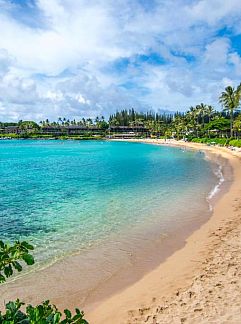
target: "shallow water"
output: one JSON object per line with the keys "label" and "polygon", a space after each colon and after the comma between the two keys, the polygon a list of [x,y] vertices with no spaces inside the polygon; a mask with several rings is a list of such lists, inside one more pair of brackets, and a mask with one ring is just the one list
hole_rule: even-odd
{"label": "shallow water", "polygon": [[139,242],[151,236],[153,240],[181,228],[202,215],[204,210],[208,212],[207,197],[218,181],[218,173],[214,173],[210,163],[204,157],[203,153],[176,148],[135,143],[95,141],[60,141],[2,140],[0,144],[0,173],[1,179],[0,202],[0,238],[9,241],[26,239],[36,245],[35,256],[39,264],[45,264],[77,252],[85,254],[89,251],[101,247],[103,254],[103,246],[110,248],[109,241],[121,252],[126,245],[131,252]]}

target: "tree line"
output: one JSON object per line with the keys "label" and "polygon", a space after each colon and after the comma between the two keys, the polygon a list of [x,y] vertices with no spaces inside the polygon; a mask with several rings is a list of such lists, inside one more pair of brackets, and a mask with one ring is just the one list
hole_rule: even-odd
{"label": "tree line", "polygon": [[241,84],[235,88],[228,85],[220,95],[219,102],[222,107],[221,111],[215,110],[213,106],[207,104],[201,103],[195,106],[191,107],[185,112],[165,113],[157,113],[152,111],[142,112],[135,111],[134,109],[124,109],[115,113],[110,115],[107,119],[103,116],[93,118],[82,118],[78,120],[74,119],[73,120],[63,117],[59,117],[56,121],[42,120],[38,123],[31,121],[23,121],[21,120],[17,123],[0,123],[0,127],[13,126],[17,126],[23,130],[34,129],[37,133],[40,128],[47,127],[62,127],[73,126],[96,127],[104,131],[111,126],[127,126],[131,127],[142,126],[153,136],[157,136],[174,137],[178,139],[186,137],[200,137],[225,136],[228,138],[239,138],[241,131],[241,115],[239,111],[241,96]]}

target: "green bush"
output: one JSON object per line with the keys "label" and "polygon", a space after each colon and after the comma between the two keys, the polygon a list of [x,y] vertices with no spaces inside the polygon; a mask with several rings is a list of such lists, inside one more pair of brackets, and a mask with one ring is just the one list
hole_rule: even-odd
{"label": "green bush", "polygon": [[32,265],[34,264],[34,260],[33,255],[29,254],[29,250],[34,250],[33,246],[26,242],[20,242],[18,241],[13,245],[6,244],[2,241],[0,241],[0,283],[5,282],[7,278],[14,274],[13,273],[14,269],[18,271],[18,272],[22,271],[22,266],[19,261],[23,261],[28,265]]}
{"label": "green bush", "polygon": [[239,139],[240,140],[235,139],[237,140],[233,139],[235,140],[230,140],[229,145],[236,147],[241,147],[241,140]]}
{"label": "green bush", "polygon": [[[68,309],[64,310],[64,315],[57,309],[55,305],[51,305],[48,300],[37,306],[28,305],[24,311],[20,310],[25,304],[18,299],[17,300],[8,302],[5,307],[5,313],[0,312],[0,324],[65,324],[69,323],[82,324],[89,324],[84,318],[84,313],[76,308],[75,315],[72,316],[72,314]],[[34,265],[34,257],[28,252],[33,250],[35,248],[25,241],[21,242],[17,241],[14,245],[6,244],[2,241],[0,241],[0,283],[5,282],[7,278],[13,275],[14,269],[20,272],[23,268],[21,263],[23,262],[29,265]]]}
{"label": "green bush", "polygon": [[215,144],[224,146],[228,145],[230,140],[226,138],[194,138],[190,141],[198,143],[212,144]]}
{"label": "green bush", "polygon": [[6,306],[6,310],[5,314],[0,313],[0,324],[37,324],[35,323],[41,324],[45,324],[49,323],[54,324],[64,324],[68,323],[85,324],[89,323],[83,318],[85,314],[78,309],[74,310],[77,312],[73,317],[69,310],[64,310],[64,319],[61,312],[59,312],[56,306],[50,304],[49,301],[46,301],[41,304],[34,307],[31,305],[27,305],[25,312],[21,311],[21,307],[25,305],[17,299],[15,302],[9,302]]}
{"label": "green bush", "polygon": [[8,134],[0,134],[0,138],[11,138],[15,139],[19,138],[19,135],[18,134],[10,133]]}
{"label": "green bush", "polygon": [[216,144],[224,146],[228,146],[241,147],[241,141],[240,139],[226,138],[192,138],[191,141],[194,142],[199,143],[212,144]]}

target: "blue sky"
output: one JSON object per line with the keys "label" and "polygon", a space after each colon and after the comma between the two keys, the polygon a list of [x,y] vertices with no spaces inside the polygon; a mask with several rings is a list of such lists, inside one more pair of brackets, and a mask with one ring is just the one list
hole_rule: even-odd
{"label": "blue sky", "polygon": [[204,102],[219,108],[218,97],[223,88],[229,85],[235,86],[241,82],[241,2],[237,0],[172,0],[58,0],[0,0],[0,121],[24,119],[56,119],[60,116],[71,118],[92,117],[103,114],[107,115],[119,109],[133,107],[139,110],[151,109],[156,110],[161,109],[186,111],[190,106]]}

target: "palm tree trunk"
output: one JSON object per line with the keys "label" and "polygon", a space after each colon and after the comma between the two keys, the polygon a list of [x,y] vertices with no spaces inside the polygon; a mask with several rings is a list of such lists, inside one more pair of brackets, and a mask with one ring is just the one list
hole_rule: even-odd
{"label": "palm tree trunk", "polygon": [[232,139],[233,135],[233,110],[230,110],[230,136]]}

